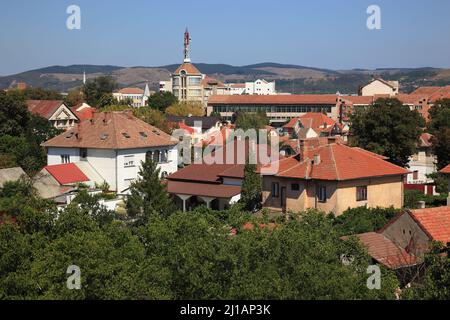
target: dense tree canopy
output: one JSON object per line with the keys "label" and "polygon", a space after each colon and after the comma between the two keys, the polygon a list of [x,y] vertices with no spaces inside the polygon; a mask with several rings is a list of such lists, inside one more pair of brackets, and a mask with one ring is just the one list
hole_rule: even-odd
{"label": "dense tree canopy", "polygon": [[177,103],[178,99],[170,92],[156,92],[150,96],[148,102],[148,106],[152,108],[160,111],[163,112],[169,107]]}
{"label": "dense tree canopy", "polygon": [[176,116],[204,116],[205,112],[201,104],[202,103],[194,102],[178,102],[170,106],[165,110],[166,114]]}
{"label": "dense tree canopy", "polygon": [[245,130],[252,129],[258,130],[259,129],[264,129],[266,125],[270,124],[269,123],[269,119],[264,111],[259,111],[254,113],[252,112],[237,112],[235,122],[236,128]]}
{"label": "dense tree canopy", "polygon": [[110,76],[103,76],[90,80],[84,85],[83,89],[83,93],[87,103],[92,106],[97,107],[104,107],[112,103],[111,99],[113,91],[117,88],[117,84],[115,80]]}
{"label": "dense tree canopy", "polygon": [[351,116],[351,132],[353,136],[353,144],[365,149],[388,157],[390,162],[403,167],[407,166],[409,159],[417,150],[418,139],[425,124],[424,120],[416,110],[412,111],[398,100],[394,99],[379,99],[371,106],[355,110]]}

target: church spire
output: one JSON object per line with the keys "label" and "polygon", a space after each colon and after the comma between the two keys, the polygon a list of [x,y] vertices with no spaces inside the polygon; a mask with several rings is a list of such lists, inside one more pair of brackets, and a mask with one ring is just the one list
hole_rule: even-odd
{"label": "church spire", "polygon": [[188,30],[187,27],[184,36],[184,61],[185,63],[189,63],[191,62],[189,54],[190,48],[189,49],[191,38]]}
{"label": "church spire", "polygon": [[87,72],[83,71],[83,85],[86,85],[86,73]]}

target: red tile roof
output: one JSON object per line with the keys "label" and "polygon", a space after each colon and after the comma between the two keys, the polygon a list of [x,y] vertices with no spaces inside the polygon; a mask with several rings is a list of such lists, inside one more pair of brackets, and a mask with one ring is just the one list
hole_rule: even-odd
{"label": "red tile roof", "polygon": [[188,63],[186,62],[184,63],[178,67],[174,73],[175,75],[179,75],[183,69],[184,70],[185,70],[187,74],[196,75],[201,75],[201,73],[192,63]]}
{"label": "red tile roof", "polygon": [[450,242],[450,206],[446,206],[442,207],[432,208],[423,209],[411,210],[411,216],[427,234],[431,240],[436,241],[440,241],[445,245]]}
{"label": "red tile roof", "polygon": [[439,172],[446,174],[450,174],[450,164],[448,165]]}
{"label": "red tile roof", "polygon": [[139,95],[143,95],[145,91],[139,88],[135,88],[127,87],[129,88],[124,88],[117,91],[119,93],[124,94]]}
{"label": "red tile roof", "polygon": [[323,127],[325,123],[327,127],[335,125],[336,122],[322,113],[314,112],[310,112],[300,116],[300,120],[301,120],[304,127],[309,127],[315,129],[321,127]]}
{"label": "red tile roof", "polygon": [[[239,178],[243,178],[243,171],[244,165],[227,164],[192,164],[170,175],[167,179],[171,180],[190,181],[206,182],[215,183],[220,183],[220,176],[225,173],[229,170],[233,169],[232,173],[233,171],[235,174],[238,169],[234,169],[235,166],[242,167],[242,174]],[[234,174],[235,178],[238,175]]]}
{"label": "red tile roof", "polygon": [[332,94],[307,94],[303,95],[214,95],[209,98],[208,103],[209,105],[228,104],[263,104],[282,105],[311,104],[331,104],[335,105],[337,101],[337,96]]}
{"label": "red tile roof", "polygon": [[72,112],[74,112],[81,122],[82,121],[83,121],[91,119],[94,117],[94,113],[96,112],[96,109],[91,107],[86,107],[88,108],[84,108],[79,111],[76,111],[76,108],[72,108]]}
{"label": "red tile roof", "polygon": [[[304,179],[331,180],[348,180],[393,175],[404,175],[409,173],[409,171],[386,161],[380,158],[379,156],[358,148],[352,148],[339,143],[332,143],[309,149],[305,149],[303,154],[288,158],[280,161],[277,176]],[[314,160],[316,155],[320,156],[320,164],[314,164]]]}
{"label": "red tile roof", "polygon": [[419,139],[419,146],[422,147],[427,148],[425,147],[430,147],[432,146],[431,139],[434,136],[428,133],[422,133]]}
{"label": "red tile roof", "polygon": [[51,165],[43,168],[49,173],[62,185],[71,184],[81,182],[86,182],[90,180],[74,163],[67,163],[69,164]]}
{"label": "red tile roof", "polygon": [[[369,255],[374,259],[380,263],[391,269],[396,269],[400,268],[414,265],[418,263],[418,258],[397,245],[380,233],[374,232],[366,233],[355,235],[368,250]],[[343,237],[344,240],[349,238],[347,237]]]}
{"label": "red tile roof", "polygon": [[174,145],[179,142],[159,129],[135,117],[127,110],[122,112],[115,112],[95,113],[93,119],[84,121],[74,128],[56,137],[41,144],[46,147],[88,148],[107,149],[124,149],[141,148]]}
{"label": "red tile roof", "polygon": [[63,103],[61,100],[28,100],[26,101],[28,109],[31,113],[32,113],[48,119],[52,116]]}

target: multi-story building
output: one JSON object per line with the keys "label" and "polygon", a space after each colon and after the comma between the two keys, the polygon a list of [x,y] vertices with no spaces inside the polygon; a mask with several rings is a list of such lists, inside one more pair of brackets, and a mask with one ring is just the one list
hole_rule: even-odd
{"label": "multi-story building", "polygon": [[359,95],[364,96],[385,95],[394,96],[399,93],[399,81],[386,81],[380,78],[374,78],[367,84],[359,88]]}
{"label": "multi-story building", "polygon": [[125,100],[131,100],[133,108],[134,107],[139,107],[146,106],[151,93],[149,89],[148,85],[147,83],[144,90],[143,90],[139,88],[125,88],[121,89],[116,92],[113,93],[113,95],[119,102]]}
{"label": "multi-story building", "polygon": [[47,162],[49,166],[60,164],[86,162],[110,185],[110,189],[120,194],[126,194],[132,182],[137,179],[141,162],[149,158],[158,163],[162,176],[166,176],[176,171],[178,167],[178,152],[177,147],[178,141],[171,136],[135,117],[129,111],[119,112],[95,113],[92,119],[84,121],[67,132],[47,141],[43,145],[47,150]]}
{"label": "multi-story building", "polygon": [[219,113],[221,117],[227,120],[232,120],[235,113],[240,111],[247,112],[265,111],[271,122],[285,122],[293,118],[296,118],[310,112],[323,113],[335,120],[338,120],[338,112],[337,95],[327,94],[322,95],[219,95],[211,96],[208,102],[207,112],[208,116],[212,113]]}
{"label": "multi-story building", "polygon": [[263,79],[259,79],[253,82],[246,82],[245,85],[245,94],[252,95],[275,95],[276,93],[275,86],[275,82],[269,82]]}

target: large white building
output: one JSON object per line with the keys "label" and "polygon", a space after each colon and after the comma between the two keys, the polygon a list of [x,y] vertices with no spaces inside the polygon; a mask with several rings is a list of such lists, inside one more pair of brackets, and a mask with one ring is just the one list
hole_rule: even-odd
{"label": "large white building", "polygon": [[374,78],[367,84],[359,88],[359,95],[364,96],[386,95],[391,96],[396,96],[399,92],[399,81],[387,81],[380,78]]}
{"label": "large white building", "polygon": [[119,194],[126,194],[132,182],[137,179],[141,162],[149,158],[157,162],[162,176],[166,176],[176,171],[178,167],[178,161],[177,140],[173,139],[171,136],[135,117],[129,112],[119,112],[95,113],[93,119],[84,121],[72,129],[42,144],[47,150],[47,159],[48,165],[53,165],[69,163],[87,162],[109,185],[111,189]]}
{"label": "large white building", "polygon": [[253,82],[246,82],[245,85],[245,94],[252,95],[276,95],[275,82],[269,82],[263,79],[259,79]]}

